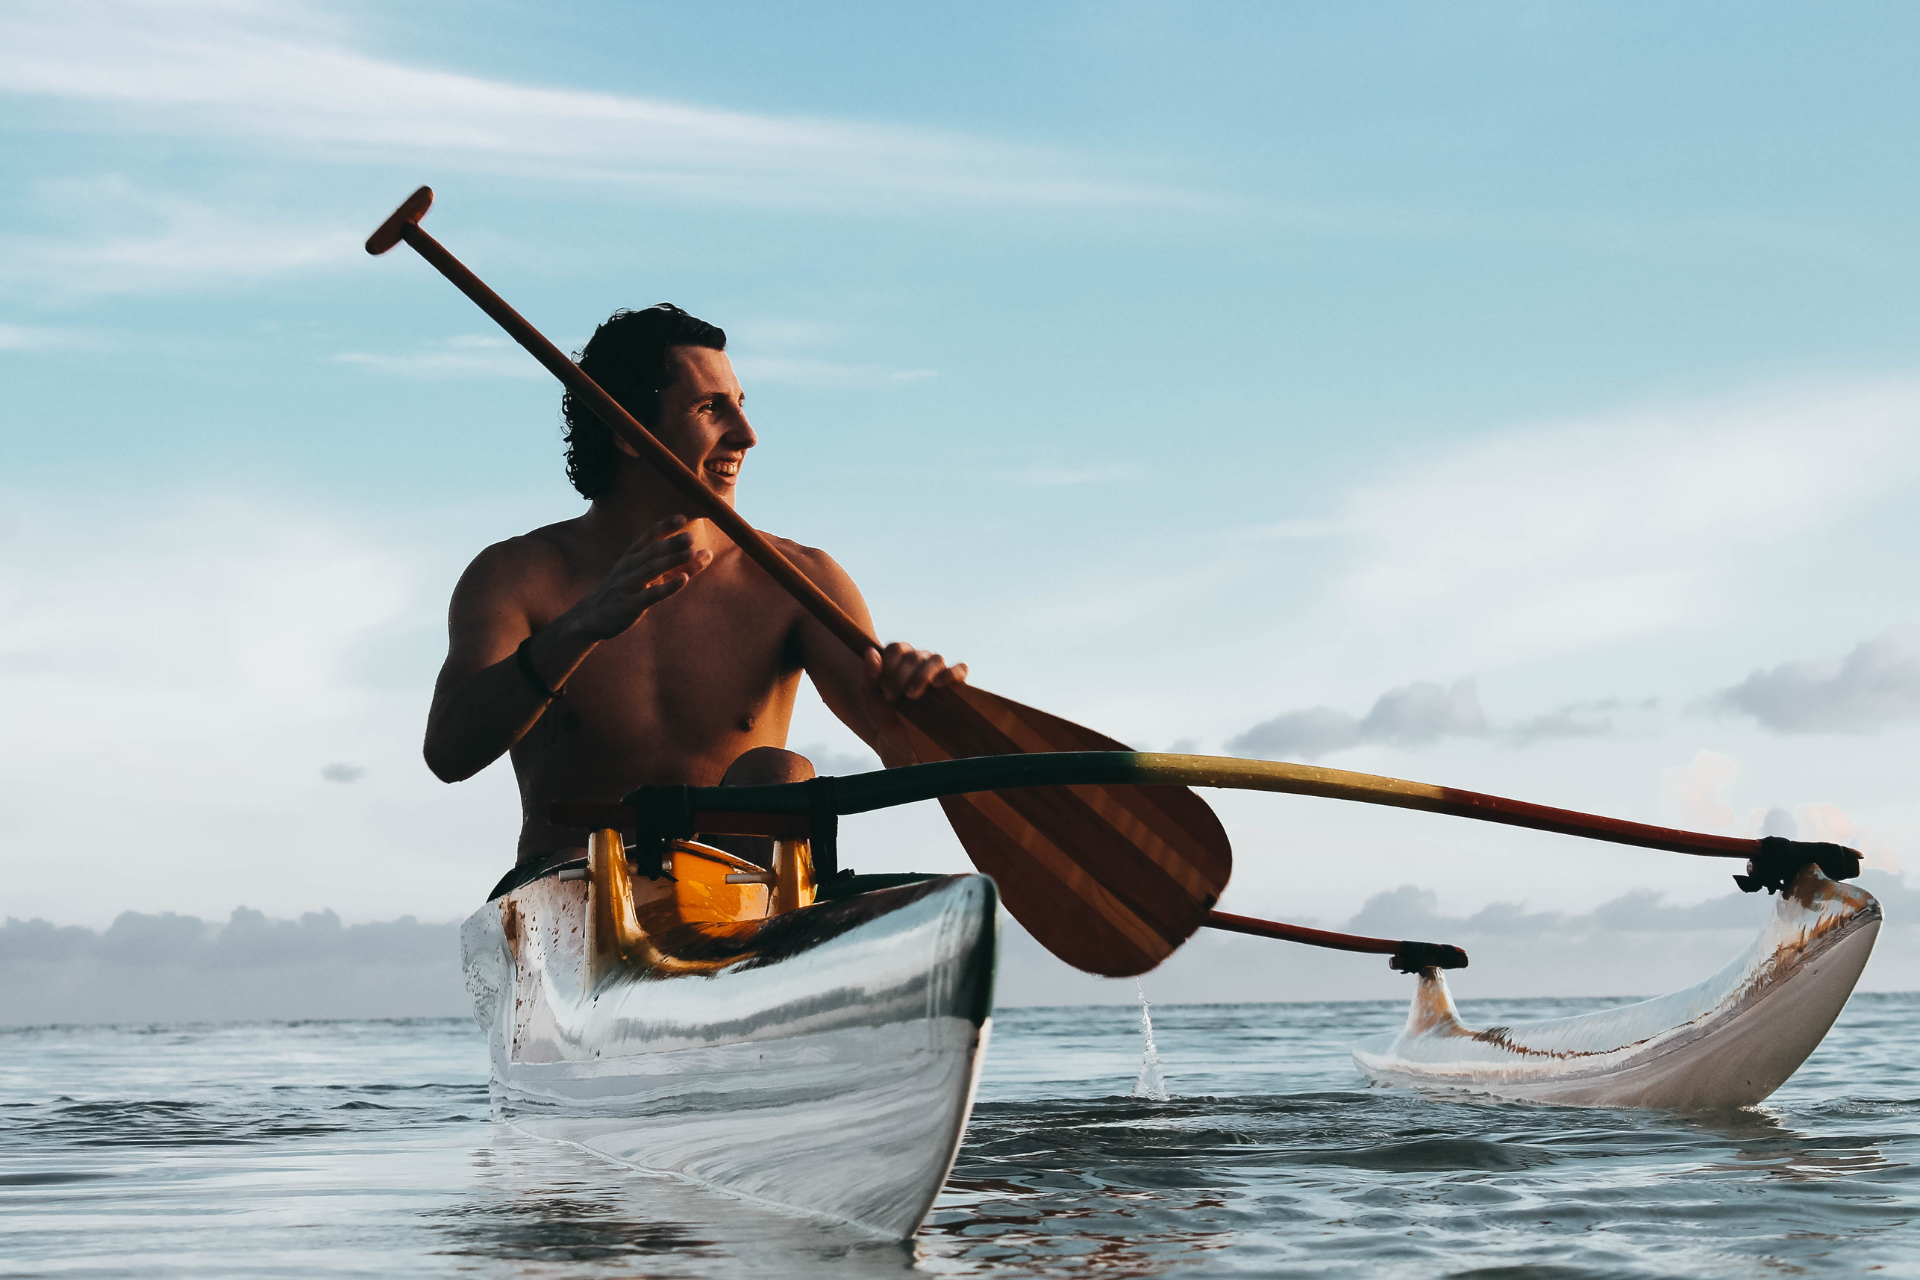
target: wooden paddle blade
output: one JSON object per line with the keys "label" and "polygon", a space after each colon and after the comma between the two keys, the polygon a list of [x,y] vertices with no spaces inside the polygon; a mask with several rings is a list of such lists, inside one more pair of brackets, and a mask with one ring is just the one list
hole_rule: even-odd
{"label": "wooden paddle blade", "polygon": [[[1203,925],[1231,875],[1231,848],[1226,833],[1211,809],[1190,790],[1173,786],[1037,786],[943,797],[941,803],[975,866],[995,879],[1008,910],[1047,950],[1081,970],[1114,977],[1135,976],[1155,967]],[[977,756],[1060,751],[1126,751],[1124,745],[1084,727],[968,685],[936,689],[901,708],[917,759],[924,761]]]}

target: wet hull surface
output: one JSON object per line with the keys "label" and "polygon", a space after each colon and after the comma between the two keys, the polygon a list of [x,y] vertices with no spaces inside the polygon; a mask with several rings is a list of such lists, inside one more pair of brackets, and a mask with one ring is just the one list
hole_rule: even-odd
{"label": "wet hull surface", "polygon": [[1809,865],[1778,903],[1756,942],[1719,973],[1694,987],[1646,1002],[1565,1018],[1474,1031],[1461,1023],[1444,979],[1436,969],[1423,973],[1404,1029],[1363,1043],[1352,1052],[1355,1063],[1375,1084],[1457,1088],[1504,1097],[1573,1105],[1717,1110],[1752,1105],[1772,1094],[1818,1046],[1849,998],[1868,958],[1882,920],[1879,902],[1859,887],[1831,880]]}
{"label": "wet hull surface", "polygon": [[997,903],[990,879],[958,876],[806,908],[762,921],[722,926],[721,947],[628,957],[610,966],[594,963],[587,882],[535,881],[474,914],[462,936],[478,1020],[489,1030],[493,1082],[501,1115],[529,1134],[567,1143],[632,1166],[675,1173],[730,1192],[835,1218],[900,1239],[916,1231],[950,1169],[966,1124],[990,1027]]}

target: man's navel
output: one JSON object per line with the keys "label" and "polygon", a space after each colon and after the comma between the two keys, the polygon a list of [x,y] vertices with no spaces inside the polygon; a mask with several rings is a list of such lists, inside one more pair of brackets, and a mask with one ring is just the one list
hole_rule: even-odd
{"label": "man's navel", "polygon": [[747,732],[751,730],[756,722],[756,718],[751,714],[746,714],[741,716],[738,722],[738,727],[741,732]]}

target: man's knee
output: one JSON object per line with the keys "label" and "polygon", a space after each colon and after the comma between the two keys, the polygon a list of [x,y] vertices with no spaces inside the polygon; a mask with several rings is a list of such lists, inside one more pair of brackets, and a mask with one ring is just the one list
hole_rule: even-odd
{"label": "man's knee", "polygon": [[[762,786],[804,781],[817,775],[809,759],[797,753],[775,747],[757,747],[742,753],[726,770],[721,781],[721,786]],[[699,837],[705,842],[762,866],[771,867],[774,841],[770,838],[762,836],[712,834]]]}
{"label": "man's knee", "polygon": [[774,785],[808,780],[817,775],[814,767],[804,755],[784,749],[764,746],[748,750],[735,759],[725,772],[721,781],[722,786],[751,786]]}

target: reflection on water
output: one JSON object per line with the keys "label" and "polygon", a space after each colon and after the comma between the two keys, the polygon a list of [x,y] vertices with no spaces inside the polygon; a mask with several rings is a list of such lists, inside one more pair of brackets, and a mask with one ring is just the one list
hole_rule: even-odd
{"label": "reflection on water", "polygon": [[[657,1175],[525,1135],[492,1115],[479,1036],[461,1022],[0,1032],[0,1273],[201,1276],[262,1274],[550,1277],[1231,1275],[1426,1276],[1491,1272],[1518,1276],[1916,1273],[1920,1268],[1920,997],[1857,997],[1826,1044],[1766,1109],[1721,1115],[1579,1110],[1363,1088],[1345,1045],[1402,1017],[1388,1005],[1164,1007],[1154,1010],[1155,1044],[1174,1095],[1166,1102],[1131,1096],[1143,1061],[1139,1008],[1003,1012],[968,1142],[924,1232],[908,1247]],[[1472,1014],[1500,1021],[1578,1011],[1579,1001],[1489,1003]]]}
{"label": "reflection on water", "polygon": [[1773,1177],[1808,1181],[1839,1178],[1858,1173],[1893,1169],[1896,1165],[1883,1154],[1871,1136],[1862,1134],[1810,1134],[1789,1128],[1767,1112],[1750,1110],[1726,1116],[1701,1117],[1698,1122],[1702,1130],[1722,1137],[1735,1147],[1730,1160],[1703,1165],[1702,1171],[1744,1174],[1763,1172]]}
{"label": "reflection on water", "polygon": [[471,1152],[472,1183],[456,1202],[423,1215],[422,1226],[441,1237],[435,1256],[469,1259],[472,1269],[517,1276],[596,1274],[581,1263],[626,1263],[609,1274],[671,1275],[797,1275],[904,1271],[911,1267],[912,1249],[806,1216],[720,1194],[668,1176],[614,1168],[596,1155],[520,1133],[511,1123],[495,1123],[487,1134],[485,1145]]}

